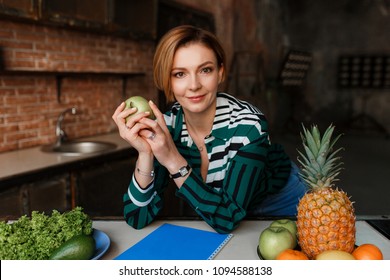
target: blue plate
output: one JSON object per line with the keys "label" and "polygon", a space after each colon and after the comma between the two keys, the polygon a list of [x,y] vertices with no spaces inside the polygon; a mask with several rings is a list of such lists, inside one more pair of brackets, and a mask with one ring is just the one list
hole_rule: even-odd
{"label": "blue plate", "polygon": [[92,258],[90,259],[94,260],[97,260],[101,258],[103,256],[110,246],[110,239],[107,234],[99,230],[95,229],[93,231],[93,237],[95,240],[96,247],[95,252]]}

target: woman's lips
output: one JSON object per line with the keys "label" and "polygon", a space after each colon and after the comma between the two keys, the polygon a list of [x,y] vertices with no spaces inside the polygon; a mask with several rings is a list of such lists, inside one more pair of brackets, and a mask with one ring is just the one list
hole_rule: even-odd
{"label": "woman's lips", "polygon": [[199,95],[201,96],[197,96],[189,97],[189,100],[193,102],[198,102],[204,99],[204,95]]}

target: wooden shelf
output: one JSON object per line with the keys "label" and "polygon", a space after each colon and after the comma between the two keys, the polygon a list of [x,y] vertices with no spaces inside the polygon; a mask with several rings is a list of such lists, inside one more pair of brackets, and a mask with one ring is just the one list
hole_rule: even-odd
{"label": "wooden shelf", "polygon": [[122,79],[122,94],[124,98],[126,96],[125,91],[126,91],[127,79],[135,77],[143,76],[146,74],[142,72],[134,72],[130,73],[126,72],[100,72],[84,71],[80,72],[72,71],[62,71],[64,72],[56,71],[42,71],[20,70],[4,70],[0,72],[0,76],[54,76],[56,80],[57,93],[57,97],[58,103],[61,103],[61,94],[62,82],[63,78],[72,77],[103,77],[101,76],[110,77],[114,77]]}

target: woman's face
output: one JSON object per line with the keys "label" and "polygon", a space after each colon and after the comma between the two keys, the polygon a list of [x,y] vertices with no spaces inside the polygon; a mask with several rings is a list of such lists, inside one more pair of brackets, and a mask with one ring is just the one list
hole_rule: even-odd
{"label": "woman's face", "polygon": [[174,55],[173,66],[171,72],[171,83],[173,92],[176,99],[181,105],[185,111],[193,113],[202,113],[211,108],[215,109],[216,95],[219,83],[221,82],[222,76],[224,69],[218,66],[216,57],[213,51],[202,44],[198,43],[192,43],[179,48]]}

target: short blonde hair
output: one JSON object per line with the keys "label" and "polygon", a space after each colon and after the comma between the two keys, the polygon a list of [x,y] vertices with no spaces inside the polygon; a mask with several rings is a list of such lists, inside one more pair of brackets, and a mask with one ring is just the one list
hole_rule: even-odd
{"label": "short blonde hair", "polygon": [[[175,100],[171,84],[171,72],[173,64],[174,55],[179,48],[190,43],[200,43],[213,51],[216,57],[218,67],[226,67],[226,57],[225,52],[221,44],[215,35],[208,31],[189,25],[184,25],[173,28],[162,37],[157,46],[153,61],[154,77],[154,81],[157,88],[164,91],[167,101],[168,102],[172,102]],[[226,69],[224,70],[221,82],[224,81]]]}

